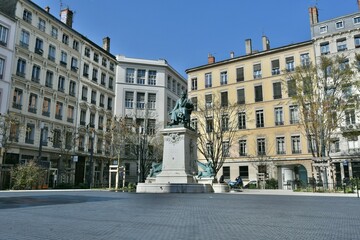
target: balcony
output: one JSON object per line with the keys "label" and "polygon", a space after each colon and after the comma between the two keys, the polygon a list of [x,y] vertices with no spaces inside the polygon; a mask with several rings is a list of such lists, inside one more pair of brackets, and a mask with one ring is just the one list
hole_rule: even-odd
{"label": "balcony", "polygon": [[89,74],[85,72],[83,74],[84,77],[88,78]]}
{"label": "balcony", "polygon": [[68,64],[64,61],[60,61],[60,65],[64,67],[68,66],[66,65]]}
{"label": "balcony", "polygon": [[287,153],[283,150],[278,150],[277,153],[279,155],[283,155]]}
{"label": "balcony", "polygon": [[69,95],[75,97],[75,91],[71,91],[70,90]]}
{"label": "balcony", "polygon": [[42,57],[43,53],[43,49],[39,48],[35,48],[35,53],[41,55]]}
{"label": "balcony", "polygon": [[54,87],[53,86],[52,82],[46,81],[45,84],[46,87],[50,88]]}
{"label": "balcony", "polygon": [[78,71],[78,67],[72,66],[71,69],[73,72],[77,72]]}
{"label": "balcony", "polygon": [[28,110],[28,112],[36,114],[37,113],[37,109],[34,107],[29,107]]}
{"label": "balcony", "polygon": [[48,142],[47,141],[43,141],[42,144],[42,146],[48,146]]}
{"label": "balcony", "polygon": [[50,111],[43,111],[42,114],[43,116],[50,117]]}
{"label": "balcony", "polygon": [[282,121],[278,121],[274,123],[276,124],[274,125],[279,126],[284,125],[284,122]]}
{"label": "balcony", "polygon": [[275,68],[273,69],[272,70],[272,75],[279,75],[280,73],[280,69],[279,68]]}
{"label": "balcony", "polygon": [[100,107],[104,107],[104,103],[100,103],[99,105]]}
{"label": "balcony", "polygon": [[58,90],[59,91],[64,93],[65,89],[61,87],[59,87]]}
{"label": "balcony", "polygon": [[96,100],[95,99],[91,99],[91,103],[94,104],[96,104]]}
{"label": "balcony", "polygon": [[33,76],[32,81],[32,82],[39,83],[40,81],[40,79],[38,78],[34,78]]}
{"label": "balcony", "polygon": [[79,145],[78,150],[84,152],[84,147],[82,146],[80,146]]}
{"label": "balcony", "polygon": [[69,118],[68,116],[67,121],[67,122],[72,123],[74,122],[74,119],[73,118]]}
{"label": "balcony", "polygon": [[55,119],[62,120],[62,115],[60,114],[55,114]]}
{"label": "balcony", "polygon": [[82,100],[85,101],[87,101],[87,97],[83,96],[82,95]]}
{"label": "balcony", "polygon": [[20,41],[20,46],[23,48],[28,49],[29,48],[29,44],[24,42]]}
{"label": "balcony", "polygon": [[16,74],[17,76],[22,77],[24,78],[25,76],[25,72],[17,71]]}
{"label": "balcony", "polygon": [[103,130],[103,125],[98,125],[98,129],[101,130]]}
{"label": "balcony", "polygon": [[293,149],[292,152],[292,154],[301,154],[301,150],[297,149]]}
{"label": "balcony", "polygon": [[97,78],[95,76],[94,78],[93,76],[92,81],[97,82]]}
{"label": "balcony", "polygon": [[95,124],[93,123],[91,123],[89,124],[90,128],[95,128]]}
{"label": "balcony", "polygon": [[22,109],[22,105],[18,103],[14,102],[13,102],[12,106],[13,108],[21,110]]}
{"label": "balcony", "polygon": [[55,57],[50,55],[48,55],[48,60],[53,61],[51,62],[55,62]]}
{"label": "balcony", "polygon": [[85,126],[86,125],[86,121],[81,121],[80,119],[80,124],[81,126]]}
{"label": "balcony", "polygon": [[292,119],[291,121],[290,119],[290,124],[298,124],[299,122],[300,121],[296,119]]}
{"label": "balcony", "polygon": [[32,139],[30,139],[26,138],[25,141],[25,143],[30,144],[34,144],[34,140]]}

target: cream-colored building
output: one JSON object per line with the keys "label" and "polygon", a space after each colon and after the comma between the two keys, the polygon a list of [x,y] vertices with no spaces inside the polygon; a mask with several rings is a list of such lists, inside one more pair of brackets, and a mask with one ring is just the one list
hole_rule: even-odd
{"label": "cream-colored building", "polygon": [[[277,179],[279,188],[290,189],[300,180],[305,185],[312,176],[311,156],[308,149],[307,140],[300,128],[299,124],[298,108],[291,98],[292,90],[287,87],[292,85],[285,80],[284,71],[293,71],[296,66],[307,64],[314,58],[312,40],[271,49],[269,41],[264,35],[262,39],[263,51],[253,51],[250,38],[245,43],[246,55],[237,57],[232,52],[229,59],[217,62],[213,56],[209,55],[207,65],[187,69],[189,95],[193,100],[199,102],[204,101],[209,102],[215,94],[221,94],[221,100],[225,99],[230,103],[236,103],[245,105],[245,110],[238,113],[237,119],[233,119],[229,121],[237,121],[238,127],[235,140],[230,146],[230,153],[218,174],[218,178],[223,175],[225,180],[229,179],[233,180],[240,175],[245,183],[252,180],[257,181],[263,177]],[[204,160],[203,156],[198,152],[199,160]]]}

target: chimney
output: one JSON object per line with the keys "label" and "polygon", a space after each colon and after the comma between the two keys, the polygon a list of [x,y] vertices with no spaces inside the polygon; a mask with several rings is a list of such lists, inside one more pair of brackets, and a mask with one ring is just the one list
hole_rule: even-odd
{"label": "chimney", "polygon": [[358,9],[360,12],[360,0],[357,0]]}
{"label": "chimney", "polygon": [[265,36],[262,36],[262,40],[263,50],[264,51],[270,50],[270,43],[269,39]]}
{"label": "chimney", "polygon": [[309,10],[310,23],[311,25],[319,23],[318,22],[318,11],[317,7],[310,7]]}
{"label": "chimney", "polygon": [[65,23],[65,24],[71,28],[72,28],[73,18],[73,11],[72,11],[68,8],[61,10],[60,14],[60,18],[61,22]]}
{"label": "chimney", "polygon": [[245,45],[246,55],[252,54],[252,44],[251,39],[246,39],[245,41]]}
{"label": "chimney", "polygon": [[47,6],[44,8],[47,13],[50,13],[50,8],[51,7]]}
{"label": "chimney", "polygon": [[[234,58],[234,51],[231,51],[230,54],[230,58]],[[359,1],[360,1],[360,0],[359,0]]]}
{"label": "chimney", "polygon": [[103,37],[103,49],[107,51],[108,52],[110,52],[110,38],[109,37],[105,37],[104,39]]}
{"label": "chimney", "polygon": [[208,64],[216,63],[215,62],[215,58],[216,57],[212,56],[213,55],[209,53],[208,56]]}

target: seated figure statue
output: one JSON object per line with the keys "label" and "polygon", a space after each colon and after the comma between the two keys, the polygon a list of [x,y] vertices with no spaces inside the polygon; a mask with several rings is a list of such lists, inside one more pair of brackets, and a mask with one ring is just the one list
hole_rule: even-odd
{"label": "seated figure statue", "polygon": [[149,173],[148,177],[152,178],[155,177],[160,173],[161,173],[162,169],[162,163],[152,162],[152,168],[150,169],[150,173]]}
{"label": "seated figure statue", "polygon": [[194,107],[193,102],[192,104],[191,100],[187,99],[187,93],[184,91],[183,91],[180,99],[178,99],[172,111],[169,112],[169,115],[171,115],[171,121],[170,125],[178,125],[179,123],[188,124],[190,121],[190,115]]}
{"label": "seated figure statue", "polygon": [[197,161],[198,166],[203,170],[201,172],[199,169],[197,177],[200,178],[204,177],[206,178],[210,178],[215,176],[215,171],[214,173],[213,165],[211,161],[206,162],[208,163],[203,163],[199,161]]}

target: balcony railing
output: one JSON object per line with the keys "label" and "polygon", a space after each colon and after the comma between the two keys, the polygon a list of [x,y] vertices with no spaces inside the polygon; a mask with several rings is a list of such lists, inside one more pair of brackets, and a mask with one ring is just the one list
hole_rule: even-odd
{"label": "balcony railing", "polygon": [[59,120],[62,120],[62,115],[60,114],[55,114],[55,118]]}
{"label": "balcony railing", "polygon": [[34,144],[34,140],[32,139],[27,139],[26,137],[25,142],[25,143],[30,144]]}
{"label": "balcony railing", "polygon": [[44,111],[43,110],[42,115],[45,116],[49,117],[50,115],[50,111]]}
{"label": "balcony railing", "polygon": [[37,110],[35,107],[29,107],[28,110],[30,112],[36,114]]}
{"label": "balcony railing", "polygon": [[12,106],[13,108],[21,110],[22,109],[22,105],[18,103],[14,102],[13,102]]}

